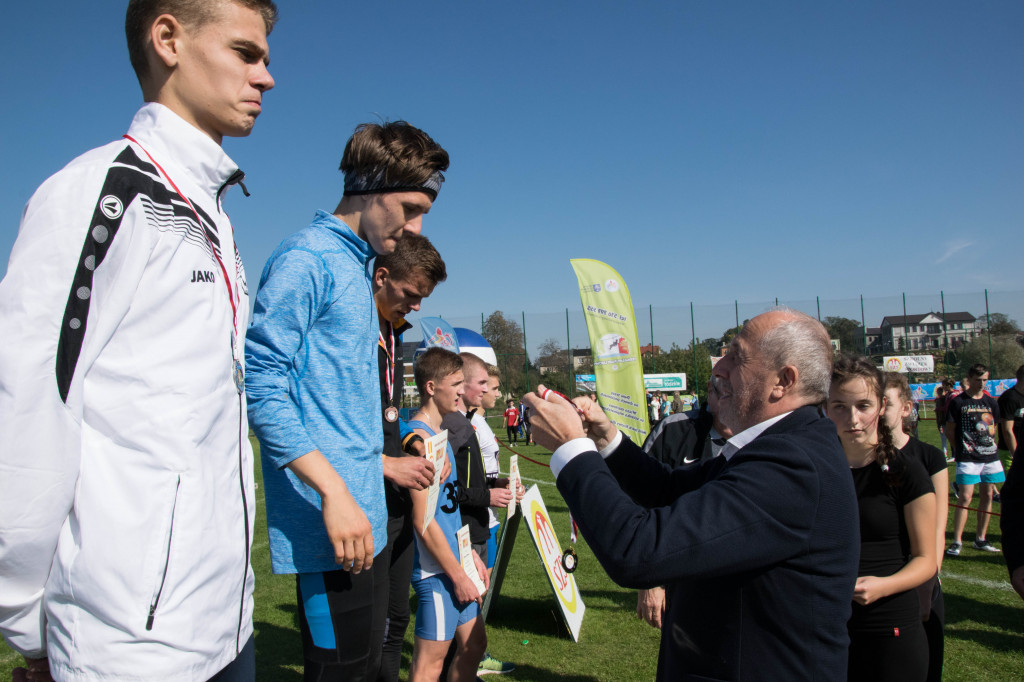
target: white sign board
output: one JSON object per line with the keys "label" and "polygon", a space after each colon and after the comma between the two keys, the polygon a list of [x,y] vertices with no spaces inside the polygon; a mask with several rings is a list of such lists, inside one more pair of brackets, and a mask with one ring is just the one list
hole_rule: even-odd
{"label": "white sign board", "polygon": [[464,571],[478,590],[478,595],[484,594],[485,590],[485,586],[477,570],[476,563],[474,557],[474,551],[471,544],[468,525],[464,525],[457,533],[460,563]]}
{"label": "white sign board", "polygon": [[669,391],[682,391],[686,390],[686,373],[671,373],[667,374],[644,374],[644,385],[646,390]]}
{"label": "white sign board", "polygon": [[513,516],[515,513],[517,501],[516,498],[517,492],[521,483],[521,478],[518,466],[518,455],[511,455],[509,465],[510,473],[508,478],[509,482],[509,488],[512,495],[507,507],[507,518]]}
{"label": "white sign board", "polygon": [[887,356],[883,357],[883,371],[905,373],[911,372],[924,373],[930,373],[934,372],[934,358],[930,355],[916,355],[914,356]]}
{"label": "white sign board", "polygon": [[550,584],[558,601],[562,615],[574,640],[578,643],[585,607],[573,576],[565,571],[562,565],[562,547],[559,543],[545,505],[539,491],[538,485],[534,484],[526,493],[520,503],[529,532],[543,564]]}
{"label": "white sign board", "polygon": [[424,520],[422,532],[425,532],[436,511],[437,500],[440,489],[442,469],[447,455],[447,429],[424,440],[426,457],[434,466],[434,479],[428,489],[428,498],[424,516]]}

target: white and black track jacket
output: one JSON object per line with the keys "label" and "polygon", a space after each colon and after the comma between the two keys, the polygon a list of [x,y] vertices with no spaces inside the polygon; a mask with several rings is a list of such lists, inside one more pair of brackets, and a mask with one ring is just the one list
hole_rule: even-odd
{"label": "white and black track jacket", "polygon": [[[252,459],[244,399],[234,385],[232,339],[239,359],[249,308],[245,277],[222,200],[224,190],[243,176],[216,142],[161,105],[150,103],[138,110],[127,138],[85,153],[44,183],[27,204],[0,293],[0,630],[13,648],[31,657],[47,653],[55,679],[207,679],[234,659],[251,634],[253,577],[249,557],[254,512]],[[225,271],[237,312],[234,316],[225,281]]]}

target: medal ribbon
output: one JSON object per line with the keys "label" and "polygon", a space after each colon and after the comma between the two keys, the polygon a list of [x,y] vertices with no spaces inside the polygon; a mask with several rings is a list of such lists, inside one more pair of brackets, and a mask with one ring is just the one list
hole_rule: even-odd
{"label": "medal ribbon", "polygon": [[388,321],[388,325],[390,340],[390,351],[388,346],[385,342],[382,332],[378,331],[380,347],[384,349],[388,362],[388,370],[386,374],[386,383],[388,404],[390,407],[393,400],[394,375],[395,365],[395,341],[393,325]]}
{"label": "medal ribbon", "polygon": [[[132,142],[142,150],[183,201],[188,205],[195,215],[198,224],[207,240],[214,258],[220,268],[227,292],[232,311],[233,340],[238,335],[237,322],[237,308],[235,298],[224,263],[218,254],[207,232],[203,227],[203,223],[197,211],[191,202],[183,193],[160,165],[145,148],[136,140],[127,134],[123,134],[124,138]],[[233,343],[232,354],[237,353]]]}

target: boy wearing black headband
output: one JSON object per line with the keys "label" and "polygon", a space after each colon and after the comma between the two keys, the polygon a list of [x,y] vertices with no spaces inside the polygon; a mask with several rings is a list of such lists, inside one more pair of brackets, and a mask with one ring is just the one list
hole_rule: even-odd
{"label": "boy wearing black headband", "polygon": [[345,173],[345,193],[333,214],[319,210],[311,224],[284,240],[270,258],[262,274],[246,348],[249,418],[261,445],[273,572],[297,574],[298,606],[306,675],[321,679],[365,680],[376,676],[384,631],[387,596],[386,568],[373,559],[387,544],[387,513],[383,485],[380,389],[377,368],[378,320],[372,299],[371,259],[393,252],[404,233],[417,234],[440,189],[449,155],[424,132],[402,121],[360,125],[346,146],[340,169]]}

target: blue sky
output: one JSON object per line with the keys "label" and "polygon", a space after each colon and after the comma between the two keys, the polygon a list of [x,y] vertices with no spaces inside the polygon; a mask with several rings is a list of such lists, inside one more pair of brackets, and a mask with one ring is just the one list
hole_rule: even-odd
{"label": "blue sky", "polygon": [[[1024,2],[941,2],[614,2],[416,3],[281,2],[281,21],[270,38],[274,88],[250,138],[226,141],[226,149],[246,172],[251,199],[233,191],[227,202],[251,285],[276,244],[321,208],[333,210],[341,193],[340,154],[356,123],[401,117],[426,130],[452,154],[448,181],[424,227],[449,265],[449,278],[428,301],[427,312],[478,326],[481,311],[548,313],[553,332],[535,331],[533,339],[564,333],[564,311],[580,309],[569,258],[596,258],[615,266],[628,284],[639,313],[654,305],[656,318],[688,315],[690,302],[729,314],[738,299],[743,320],[768,301],[844,300],[854,307],[860,293],[877,303],[867,322],[873,327],[904,291],[937,309],[939,292],[1021,291],[1020,263],[1024,247]],[[122,3],[14,3],[0,28],[0,67],[4,96],[0,118],[0,253],[9,254],[22,208],[37,185],[75,156],[122,134],[141,99],[124,47]],[[1017,295],[999,305],[1023,322]],[[640,339],[648,341],[647,320],[640,319]],[[970,311],[985,312],[973,295]]]}

